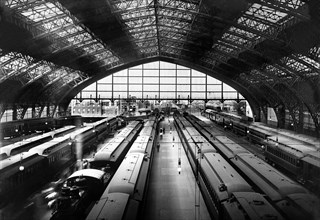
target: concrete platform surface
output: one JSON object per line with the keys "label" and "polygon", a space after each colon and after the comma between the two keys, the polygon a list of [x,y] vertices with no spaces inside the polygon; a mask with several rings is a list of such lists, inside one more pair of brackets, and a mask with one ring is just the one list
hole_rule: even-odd
{"label": "concrete platform surface", "polygon": [[[160,147],[159,153],[155,148],[154,157],[149,184],[144,215],[144,220],[196,220],[207,220],[211,219],[208,212],[200,192],[182,145],[173,125],[173,117],[171,116],[170,118],[166,117],[164,121],[161,122],[160,127],[165,127],[165,133],[162,139],[159,139]],[[178,172],[178,163],[179,157],[181,160],[181,173]]]}

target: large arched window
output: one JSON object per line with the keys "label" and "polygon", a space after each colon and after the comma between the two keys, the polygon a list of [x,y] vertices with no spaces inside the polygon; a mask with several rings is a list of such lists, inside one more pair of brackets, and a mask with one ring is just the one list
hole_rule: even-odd
{"label": "large arched window", "polygon": [[[243,96],[230,86],[216,79],[198,71],[179,65],[161,61],[158,61],[150,63],[144,64],[126,69],[115,73],[92,84],[81,91],[71,102],[72,114],[91,115],[102,114],[105,112],[117,114],[121,100],[127,101],[131,99],[138,100],[143,103],[149,101],[151,104],[165,100],[173,100],[177,103],[188,103],[202,101],[206,100],[209,104],[213,102],[217,102],[222,103],[232,101],[240,102],[245,101]],[[248,112],[244,110],[244,115]]]}
{"label": "large arched window", "polygon": [[113,74],[92,84],[80,92],[75,98],[79,100],[91,99],[96,100],[112,100],[134,97],[144,100],[151,100],[158,99],[162,100],[175,99],[185,100],[189,99],[194,100],[218,100],[222,101],[227,100],[244,100],[243,96],[231,87],[228,85],[216,79],[198,71],[178,65],[160,61],[158,61],[133,67]]}

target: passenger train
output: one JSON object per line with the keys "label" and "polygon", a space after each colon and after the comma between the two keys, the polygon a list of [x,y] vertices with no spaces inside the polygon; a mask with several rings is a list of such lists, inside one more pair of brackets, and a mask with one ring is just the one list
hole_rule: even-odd
{"label": "passenger train", "polygon": [[95,204],[86,219],[88,220],[105,219],[128,219],[132,220],[137,219],[141,219],[142,210],[144,206],[145,195],[150,174],[150,169],[152,162],[152,157],[156,142],[155,136],[158,124],[158,118],[152,117],[144,124],[144,128],[140,131],[139,135],[132,145],[129,151],[108,185],[106,189],[100,198]]}
{"label": "passenger train", "polygon": [[212,136],[213,128],[206,126],[200,126],[196,117],[190,115],[186,117],[190,123],[196,127],[197,129],[215,148],[254,188],[258,192],[265,194],[267,199],[279,210],[280,210],[284,217],[288,219],[300,219],[307,216],[310,219],[316,219],[319,215],[318,211],[320,206],[319,199],[315,196],[311,194],[301,185],[281,173],[276,169],[245,149],[241,146],[225,136],[217,135]]}
{"label": "passenger train", "polygon": [[83,122],[83,118],[80,116],[68,116],[55,118],[50,117],[34,118],[4,122],[0,123],[0,140],[3,140],[5,142],[11,142],[11,138],[19,137],[23,135],[28,135],[34,133],[39,133],[39,132],[43,133],[69,125],[74,125],[80,127]]}
{"label": "passenger train", "polygon": [[[320,196],[320,145],[315,144],[313,145],[302,140],[299,140],[291,136],[286,136],[272,130],[259,125],[259,123],[249,124],[244,121],[239,117],[231,114],[227,115],[210,109],[207,109],[203,114],[208,118],[224,126],[224,128],[229,129],[238,134],[246,136],[251,141],[258,144],[264,151],[266,161],[273,165],[294,175],[300,183],[304,184],[314,192]],[[318,139],[314,141],[320,144]]]}
{"label": "passenger train", "polygon": [[[88,180],[98,179],[92,174],[103,172],[103,189],[100,184],[95,187],[90,187],[95,190],[84,190],[86,195],[74,197],[70,194],[61,193],[57,200],[57,204],[54,210],[51,218],[52,220],[73,219],[84,219],[87,214],[86,210],[94,200],[98,200],[102,193],[105,187],[108,183],[129,149],[133,142],[136,138],[143,125],[142,121],[132,121],[113,138],[102,145],[101,149],[96,152],[93,159],[89,161],[89,165],[90,169],[85,169],[81,171],[77,171],[76,173],[86,173],[85,179],[83,180],[85,185]],[[70,191],[74,188],[79,188],[77,181],[71,181],[76,174],[72,174],[65,183],[64,190]],[[102,181],[95,181],[96,183],[100,183]],[[99,174],[99,179],[101,178]]]}
{"label": "passenger train", "polygon": [[89,144],[95,143],[97,139],[101,138],[106,135],[112,130],[116,129],[117,123],[117,119],[115,118],[101,120],[67,134],[67,135],[56,138],[32,148],[27,152],[23,152],[0,161],[0,174],[1,178],[0,187],[0,198],[1,204],[5,204],[15,196],[19,196],[18,192],[23,191],[24,193],[31,192],[35,187],[39,187],[40,185],[53,178],[54,174],[63,167],[75,162],[78,152],[87,151],[90,146]]}
{"label": "passenger train", "polygon": [[33,147],[37,145],[41,144],[55,137],[63,135],[72,131],[76,128],[76,127],[72,125],[69,125],[52,131],[41,134],[25,139],[16,142],[12,144],[10,144],[0,148],[0,160],[17,154],[23,152],[27,151]]}
{"label": "passenger train", "polygon": [[90,168],[99,169],[103,168],[105,169],[109,169],[110,172],[116,170],[119,165],[129,149],[131,145],[138,135],[144,124],[140,121],[132,121],[113,138],[102,146],[100,150],[96,152],[93,159],[89,162]]}
{"label": "passenger train", "polygon": [[196,177],[199,182],[199,186],[211,217],[214,219],[232,219],[236,220],[241,219],[283,219],[281,214],[271,205],[263,195],[256,192],[254,190],[251,186],[229,163],[212,145],[212,144],[203,137],[191,124],[191,123],[181,116],[175,116],[174,122],[193,171]]}

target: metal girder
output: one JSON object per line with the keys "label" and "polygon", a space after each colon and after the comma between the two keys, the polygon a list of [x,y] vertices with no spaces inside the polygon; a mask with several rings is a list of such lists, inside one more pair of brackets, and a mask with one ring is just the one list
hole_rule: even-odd
{"label": "metal girder", "polygon": [[0,121],[3,115],[6,110],[7,106],[6,103],[0,103]]}
{"label": "metal girder", "polygon": [[298,0],[288,0],[284,1],[278,0],[260,0],[259,2],[260,4],[277,10],[281,12],[286,13],[290,15],[294,16],[300,19],[305,20],[310,19],[309,15],[307,12],[307,6],[306,6],[304,1]]}
{"label": "metal girder", "polygon": [[52,117],[50,118],[54,117],[54,114],[56,110],[57,106],[58,105],[56,105],[52,103],[48,103],[47,106],[47,117]]}

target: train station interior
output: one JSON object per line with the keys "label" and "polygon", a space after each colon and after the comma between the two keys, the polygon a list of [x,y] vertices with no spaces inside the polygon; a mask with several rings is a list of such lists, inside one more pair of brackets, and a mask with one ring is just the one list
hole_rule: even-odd
{"label": "train station interior", "polygon": [[[71,0],[1,0],[0,5],[0,220],[125,219],[189,220],[222,219],[263,219],[271,216],[275,219],[320,219],[320,0]],[[73,172],[84,172],[74,179]]]}

